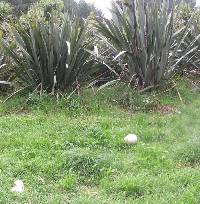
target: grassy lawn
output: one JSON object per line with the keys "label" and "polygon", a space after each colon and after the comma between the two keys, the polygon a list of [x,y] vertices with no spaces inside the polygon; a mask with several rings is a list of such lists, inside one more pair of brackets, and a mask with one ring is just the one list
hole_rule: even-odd
{"label": "grassy lawn", "polygon": [[[6,103],[0,105],[0,203],[13,203],[18,204],[27,203],[31,204],[44,203],[56,203],[89,204],[104,203],[108,204],[123,203],[200,203],[200,170],[199,166],[200,156],[200,93],[192,93],[190,85],[183,84],[178,88],[183,101],[181,102],[175,90],[164,95],[160,94],[157,99],[161,107],[166,104],[174,109],[166,114],[161,111],[144,111],[149,107],[139,107],[137,111],[122,108],[115,100],[115,89],[100,92],[95,96],[88,90],[82,98],[75,97],[70,100],[62,100],[58,102],[44,97],[40,99],[33,95],[27,103],[23,97],[12,98]],[[20,194],[11,193],[10,189],[17,178],[23,180],[25,185],[25,191]],[[137,145],[131,146],[124,144],[123,137],[130,133],[138,134],[139,141]],[[139,103],[143,100],[136,96]],[[137,104],[133,104],[134,108]]]}

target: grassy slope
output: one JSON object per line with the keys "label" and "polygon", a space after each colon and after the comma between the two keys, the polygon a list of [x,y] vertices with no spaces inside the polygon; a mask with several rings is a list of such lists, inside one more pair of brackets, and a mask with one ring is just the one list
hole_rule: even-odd
{"label": "grassy slope", "polygon": [[[95,98],[91,93],[87,94],[81,100],[75,99],[69,102],[63,101],[57,104],[52,100],[45,99],[43,100],[31,99],[25,109],[21,110],[23,98],[13,99],[7,103],[0,106],[0,203],[78,203],[82,204],[105,203],[156,203],[200,203],[200,171],[199,167],[200,151],[200,95],[191,93],[188,87],[181,86],[179,90],[184,101],[183,105],[173,92],[164,96],[160,96],[159,100],[166,104],[174,104],[180,113],[176,113],[168,115],[162,115],[158,113],[147,113],[139,112],[132,114],[128,111],[124,111],[108,101],[108,93],[103,93]],[[25,192],[21,194],[14,194],[9,191],[15,179],[22,179],[25,184]],[[139,143],[135,146],[128,146],[123,143],[123,136],[132,132],[139,136]]]}

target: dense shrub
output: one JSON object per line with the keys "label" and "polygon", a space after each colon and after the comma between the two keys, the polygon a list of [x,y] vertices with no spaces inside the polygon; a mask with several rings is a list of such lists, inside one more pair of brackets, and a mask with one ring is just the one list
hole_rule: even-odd
{"label": "dense shrub", "polygon": [[[199,13],[198,8],[192,20],[191,18],[193,11],[190,7],[185,4],[177,9],[173,8],[169,1],[165,0],[159,5],[157,1],[151,0],[147,2],[144,0],[130,0],[113,2],[112,13],[112,20],[105,19],[101,12],[91,4],[87,4],[84,0],[77,1],[73,0],[40,0],[30,6],[29,10],[19,18],[19,23],[16,18],[11,20],[7,20],[12,12],[12,8],[8,3],[0,2],[0,10],[2,15],[0,29],[0,37],[3,38],[3,46],[4,54],[0,51],[0,66],[6,62],[8,69],[0,70],[0,80],[12,80],[17,78],[23,86],[28,87],[32,90],[38,89],[50,92],[72,90],[79,90],[81,82],[89,79],[91,86],[96,85],[105,87],[119,81],[125,81],[128,86],[139,89],[148,90],[156,87],[166,82],[178,71],[188,69],[188,67],[199,69],[199,52],[200,40]],[[128,103],[130,98],[123,100]]]}
{"label": "dense shrub", "polygon": [[194,73],[198,73],[194,70],[199,70],[200,68],[199,59],[200,55],[199,51],[200,47],[200,38],[199,40],[200,34],[200,8],[192,9],[189,5],[185,4],[181,4],[179,8],[179,11],[176,11],[175,29],[177,29],[177,30],[181,28],[189,22],[190,22],[190,25],[188,29],[188,34],[185,38],[183,43],[181,44],[181,48],[178,53],[178,56],[181,57],[183,56],[183,52],[189,47],[191,43],[193,44],[193,48],[196,47],[198,48],[193,51],[194,52],[189,53],[186,57],[181,60],[181,64],[180,65],[185,72],[195,71],[194,72]]}
{"label": "dense shrub", "polygon": [[76,18],[80,18],[81,21],[88,18],[92,13],[98,16],[103,16],[102,12],[99,10],[92,4],[87,3],[83,0],[81,0],[77,2],[74,0],[64,0],[66,1],[60,0],[40,0],[30,6],[29,10],[20,17],[21,21],[25,22],[34,18],[42,20],[48,20],[52,14],[53,15],[62,18],[65,12],[70,13],[68,14],[72,15],[76,14]]}
{"label": "dense shrub", "polygon": [[[8,86],[8,84],[7,80],[9,79],[12,74],[10,71],[10,64],[9,57],[4,54],[3,51],[2,46],[0,46],[0,91],[4,91],[7,90]],[[0,39],[2,38],[9,39],[7,31],[8,29],[8,22],[11,18],[12,8],[10,4],[4,2],[0,2]]]}
{"label": "dense shrub", "polygon": [[87,26],[80,26],[80,21],[66,16],[62,21],[59,19],[52,17],[50,21],[46,21],[32,20],[28,22],[27,21],[28,27],[22,23],[15,24],[12,31],[14,34],[17,45],[17,49],[11,49],[7,41],[3,41],[3,45],[5,49],[15,62],[17,68],[16,68],[15,72],[22,82],[32,90],[36,89],[45,90],[48,92],[53,92],[57,90],[63,91],[68,89],[73,86],[78,89],[79,85],[79,81],[89,77],[89,71],[92,67],[93,61],[90,57],[90,54],[84,49],[91,49],[92,43],[92,39],[88,37]]}
{"label": "dense shrub", "polygon": [[1,21],[11,16],[11,15],[13,11],[13,7],[11,6],[12,5],[4,1],[1,1],[0,4],[0,21]]}
{"label": "dense shrub", "polygon": [[92,4],[88,3],[87,4],[85,0],[74,1],[76,0],[64,0],[65,10],[66,11],[70,13],[76,12],[76,15],[80,17],[81,19],[85,19],[93,13],[94,14],[99,17],[103,17],[103,15],[101,11]]}
{"label": "dense shrub", "polygon": [[[181,50],[181,46],[189,31],[187,26],[181,28],[180,30],[176,31],[174,27],[174,12],[167,0],[159,4],[152,0],[145,4],[144,0],[136,1],[130,0],[125,3],[121,1],[113,4],[113,8],[112,12],[113,16],[112,20],[105,19],[104,22],[98,20],[96,25],[96,33],[100,40],[100,42],[107,46],[107,49],[110,50],[110,54],[106,53],[99,56],[102,62],[107,64],[109,69],[116,73],[118,79],[127,81],[131,86],[131,84],[140,88],[154,87],[169,79],[178,68],[181,61],[184,58],[190,53],[196,49],[193,41]],[[112,62],[116,62],[115,66]],[[179,54],[181,51],[181,57]]]}

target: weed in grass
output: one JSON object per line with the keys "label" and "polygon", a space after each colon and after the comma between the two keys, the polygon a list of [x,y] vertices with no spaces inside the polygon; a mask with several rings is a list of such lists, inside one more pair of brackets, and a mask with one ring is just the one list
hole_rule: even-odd
{"label": "weed in grass", "polygon": [[200,142],[199,138],[193,138],[184,143],[179,145],[176,149],[175,152],[175,159],[186,165],[186,166],[189,165],[192,167],[200,164]]}
{"label": "weed in grass", "polygon": [[127,197],[131,196],[132,197],[135,199],[136,198],[144,196],[144,194],[146,194],[145,186],[141,184],[143,183],[141,181],[140,184],[135,176],[135,178],[132,176],[128,175],[126,176],[122,176],[118,178],[115,178],[113,181],[108,179],[105,179],[101,181],[101,185],[103,189],[106,189],[106,191],[108,194],[112,194],[112,193],[118,196]]}
{"label": "weed in grass", "polygon": [[119,104],[126,109],[127,108],[131,111],[135,112],[136,111],[141,111],[148,112],[153,110],[158,104],[158,103],[153,93],[145,94],[142,95],[137,92],[138,91],[132,92],[134,91],[130,90],[119,100]]}
{"label": "weed in grass", "polygon": [[112,170],[111,168],[112,162],[107,154],[99,154],[90,150],[76,149],[72,150],[64,153],[67,160],[67,164],[66,168],[67,168],[72,171],[77,173],[80,177],[80,179],[83,183],[92,182],[98,182],[99,179],[113,171]]}
{"label": "weed in grass", "polygon": [[77,182],[78,178],[77,177],[74,173],[69,172],[67,175],[63,175],[63,178],[60,179],[58,183],[59,183],[59,188],[63,189],[64,190],[72,190],[75,186]]}

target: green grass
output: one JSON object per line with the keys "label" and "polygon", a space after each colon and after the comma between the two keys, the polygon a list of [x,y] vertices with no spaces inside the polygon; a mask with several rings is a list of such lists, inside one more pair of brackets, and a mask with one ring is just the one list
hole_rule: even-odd
{"label": "green grass", "polygon": [[[191,87],[187,84],[183,83],[177,86],[184,103],[179,100],[176,91],[157,95],[153,93],[141,96],[137,94],[129,94],[129,99],[119,98],[120,91],[113,88],[100,92],[94,96],[90,90],[85,91],[82,97],[74,97],[69,100],[63,100],[57,101],[50,97],[33,95],[26,101],[27,97],[20,96],[12,99],[6,103],[0,105],[0,203],[14,203],[18,204],[29,203],[64,203],[81,204],[106,203],[110,204],[133,203],[200,203],[200,162],[200,94],[191,92]],[[16,179],[22,179],[25,184],[25,192],[20,194],[11,193],[10,189]],[[177,110],[169,114],[162,114],[156,111],[151,111],[155,105],[171,105]],[[128,133],[134,133],[138,135],[139,141],[137,145],[131,146],[124,144],[123,139]],[[150,100],[149,105],[142,102],[146,99]],[[121,108],[128,103],[129,107]]]}

